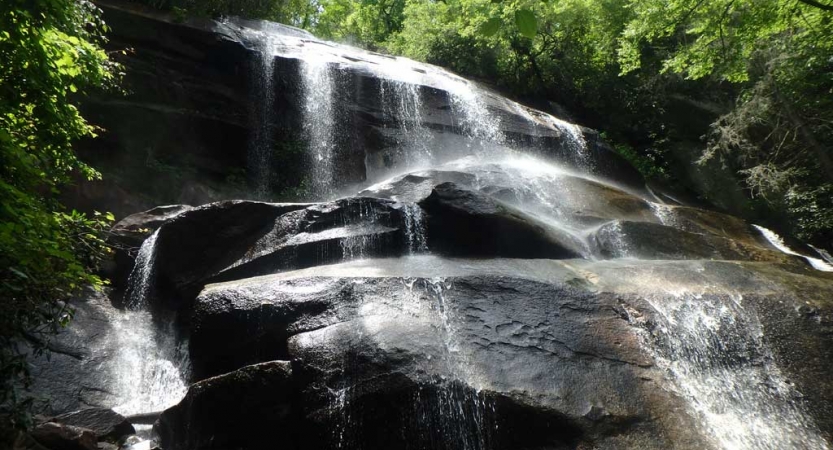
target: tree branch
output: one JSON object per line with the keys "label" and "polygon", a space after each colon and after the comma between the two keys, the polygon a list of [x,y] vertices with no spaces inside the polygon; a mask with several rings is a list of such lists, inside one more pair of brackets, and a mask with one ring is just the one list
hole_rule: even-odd
{"label": "tree branch", "polygon": [[815,0],[798,0],[799,2],[821,9],[825,11],[833,12],[833,5],[831,5],[825,4]]}

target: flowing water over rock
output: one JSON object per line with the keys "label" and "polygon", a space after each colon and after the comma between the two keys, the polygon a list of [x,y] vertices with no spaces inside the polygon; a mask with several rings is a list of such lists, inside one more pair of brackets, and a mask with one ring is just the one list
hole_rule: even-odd
{"label": "flowing water over rock", "polygon": [[290,27],[231,20],[216,26],[258,55],[255,100],[248,161],[256,198],[265,199],[275,172],[270,130],[279,119],[267,113],[280,106],[297,114],[291,121],[305,146],[307,197],[320,203],[298,204],[228,201],[193,208],[169,220],[143,244],[130,280],[130,310],[114,322],[122,349],[114,375],[122,412],[142,412],[170,406],[185,394],[185,379],[194,382],[181,402],[166,410],[155,427],[165,449],[275,448],[277,440],[290,449],[530,450],[535,449],[826,449],[833,432],[833,381],[828,381],[833,359],[833,281],[821,259],[789,248],[775,234],[728,215],[680,204],[667,205],[649,190],[636,172],[602,144],[594,132],[519,104],[438,67],[327,42]]}

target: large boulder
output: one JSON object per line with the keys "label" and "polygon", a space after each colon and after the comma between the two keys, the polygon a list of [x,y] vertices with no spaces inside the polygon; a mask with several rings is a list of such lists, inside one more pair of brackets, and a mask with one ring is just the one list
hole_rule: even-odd
{"label": "large boulder", "polygon": [[258,449],[262,448],[285,449],[295,449],[293,428],[291,420],[292,370],[289,363],[284,361],[275,361],[245,367],[233,372],[192,384],[184,399],[177,405],[167,410],[161,415],[154,428],[159,435],[162,447],[167,450],[228,449]]}
{"label": "large boulder", "polygon": [[354,258],[384,255],[395,256],[407,251],[407,241],[402,206],[391,201],[371,198],[351,198],[323,204],[278,204],[243,201],[231,201],[205,205],[181,214],[162,227],[154,244],[153,285],[164,290],[166,305],[179,308],[178,300],[193,299],[206,283],[272,273]]}
{"label": "large boulder", "polygon": [[[713,448],[715,441],[738,443],[753,448],[766,444],[767,435],[756,433],[756,427],[769,427],[794,446],[811,448],[832,431],[827,414],[833,390],[814,391],[812,378],[830,369],[831,288],[833,279],[791,265],[693,261],[659,262],[556,260],[465,260],[415,255],[399,259],[363,260],[210,285],[196,302],[192,347],[193,365],[225,370],[278,357],[293,360],[299,430],[310,448],[344,447],[381,448],[525,448]],[[760,423],[736,424],[747,415],[759,417]],[[812,361],[809,374],[803,374],[801,361]],[[224,330],[221,338],[210,335],[216,329]]]}
{"label": "large boulder", "polygon": [[107,291],[100,292],[89,289],[70,301],[69,306],[74,310],[73,321],[45,342],[47,353],[30,358],[30,368],[33,379],[31,391],[35,400],[35,411],[46,416],[53,416],[90,407],[112,407],[118,401],[110,383],[111,379],[108,363],[120,350],[114,326],[119,311],[112,304]]}

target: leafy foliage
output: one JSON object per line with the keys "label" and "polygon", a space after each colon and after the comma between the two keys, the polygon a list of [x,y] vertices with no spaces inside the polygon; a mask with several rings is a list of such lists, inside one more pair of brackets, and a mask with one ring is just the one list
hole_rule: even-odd
{"label": "leafy foliage", "polygon": [[0,427],[4,436],[10,436],[5,427],[25,427],[27,399],[18,390],[29,382],[23,342],[37,353],[43,351],[45,339],[72,316],[63,301],[84,285],[100,286],[105,282],[92,273],[108,250],[102,238],[103,231],[113,218],[110,214],[89,218],[76,212],[65,212],[54,198],[60,188],[78,174],[87,178],[99,177],[95,171],[76,158],[71,145],[78,138],[94,135],[95,129],[80,115],[73,99],[92,88],[113,83],[118,71],[100,46],[106,27],[100,19],[99,11],[90,2],[71,0],[8,0],[0,12],[0,175],[0,328]]}

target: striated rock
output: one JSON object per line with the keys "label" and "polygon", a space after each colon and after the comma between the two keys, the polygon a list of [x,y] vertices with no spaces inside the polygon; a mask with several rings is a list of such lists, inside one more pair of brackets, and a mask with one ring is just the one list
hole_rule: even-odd
{"label": "striated rock", "polygon": [[116,441],[122,437],[128,435],[136,433],[133,426],[126,418],[110,409],[104,408],[88,408],[63,414],[49,420],[56,423],[89,429],[96,435],[99,440],[107,440]]}
{"label": "striated rock", "polygon": [[164,412],[154,426],[155,431],[159,434],[161,446],[166,450],[223,449],[240,448],[273,448],[288,449],[297,448],[293,442],[294,431],[290,419],[292,390],[291,385],[292,370],[289,363],[284,361],[274,361],[245,367],[233,372],[201,381],[192,385],[182,402]]}

